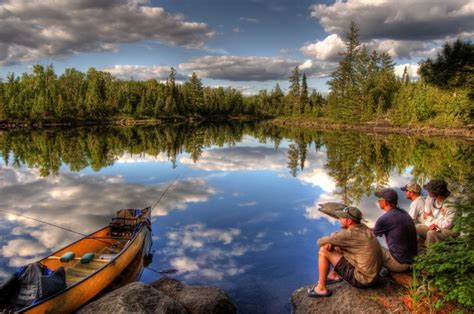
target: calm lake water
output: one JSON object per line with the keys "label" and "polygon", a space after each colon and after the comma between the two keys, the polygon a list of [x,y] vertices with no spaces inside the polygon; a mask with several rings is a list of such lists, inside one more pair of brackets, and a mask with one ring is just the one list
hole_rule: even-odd
{"label": "calm lake water", "polygon": [[[257,124],[243,124],[146,126],[136,127],[94,127],[73,129],[15,130],[0,133],[0,209],[17,212],[84,233],[89,233],[107,224],[117,209],[129,207],[143,207],[153,205],[171,182],[177,180],[153,212],[153,260],[148,267],[155,270],[174,268],[179,272],[170,276],[190,284],[215,285],[225,289],[242,313],[287,313],[291,310],[288,301],[295,289],[317,281],[317,238],[339,229],[336,221],[320,213],[316,204],[329,201],[340,201],[360,206],[372,226],[381,213],[371,192],[377,187],[390,186],[398,188],[415,179],[421,182],[439,176],[449,179],[455,191],[462,185],[469,163],[471,144],[463,140],[361,134],[356,132],[316,131],[277,127],[267,123]],[[20,266],[36,260],[77,239],[77,235],[56,228],[0,212],[0,279]],[[161,277],[145,267],[139,280],[151,282]],[[409,208],[399,189],[402,208]]]}

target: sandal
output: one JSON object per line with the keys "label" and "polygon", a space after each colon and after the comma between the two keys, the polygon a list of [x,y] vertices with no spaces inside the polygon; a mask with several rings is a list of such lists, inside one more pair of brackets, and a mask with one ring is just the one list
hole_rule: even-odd
{"label": "sandal", "polygon": [[323,294],[320,294],[315,291],[316,286],[314,286],[309,289],[308,288],[307,294],[309,297],[316,298],[330,297],[332,295],[332,291],[329,289],[327,289],[327,292]]}
{"label": "sandal", "polygon": [[328,278],[326,281],[326,284],[331,284],[338,283],[343,281],[343,279],[344,278],[340,277],[336,279],[332,279]]}

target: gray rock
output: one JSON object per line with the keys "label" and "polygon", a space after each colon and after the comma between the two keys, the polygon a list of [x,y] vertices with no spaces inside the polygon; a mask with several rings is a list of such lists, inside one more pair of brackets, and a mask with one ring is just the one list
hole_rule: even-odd
{"label": "gray rock", "polygon": [[155,289],[151,286],[140,282],[134,282],[111,292],[99,299],[85,306],[78,311],[78,313],[132,313],[148,313],[171,314],[186,314],[187,312],[183,306],[165,294]]}
{"label": "gray rock", "polygon": [[155,282],[151,283],[152,286],[182,304],[190,314],[196,314],[229,314],[236,313],[236,308],[224,291],[220,288],[207,286],[192,286],[182,283],[175,279],[165,277]]}
{"label": "gray rock", "polygon": [[294,314],[311,313],[406,313],[410,313],[409,309],[404,303],[401,298],[403,293],[407,293],[405,289],[388,278],[382,278],[375,286],[364,289],[355,288],[344,282],[327,286],[333,291],[332,296],[327,298],[312,298],[307,296],[307,291],[311,286],[304,287],[299,289],[294,292],[290,300]]}

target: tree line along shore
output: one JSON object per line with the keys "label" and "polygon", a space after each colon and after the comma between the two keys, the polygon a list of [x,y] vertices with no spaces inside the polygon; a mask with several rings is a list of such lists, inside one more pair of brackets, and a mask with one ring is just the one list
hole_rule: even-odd
{"label": "tree line along shore", "polygon": [[196,73],[192,73],[188,80],[182,83],[177,82],[177,71],[172,67],[165,83],[152,78],[146,81],[122,80],[113,77],[110,73],[91,68],[85,73],[69,67],[59,77],[52,66],[33,65],[32,73],[24,73],[20,76],[10,73],[5,80],[0,82],[0,123],[3,127],[39,124],[86,123],[133,120],[192,120],[196,119],[219,120],[240,117],[259,119],[273,117],[291,124],[300,121],[310,121],[314,124],[339,125],[369,125],[381,122],[394,127],[401,126],[465,129],[472,128],[474,95],[474,45],[469,41],[458,40],[444,45],[435,59],[420,60],[419,79],[411,79],[406,68],[401,79],[395,75],[393,60],[389,54],[372,51],[358,41],[358,26],[352,22],[346,37],[346,51],[342,54],[337,69],[332,73],[328,82],[331,91],[326,95],[309,88],[306,75],[296,66],[289,77],[289,89],[286,95],[278,84],[271,90],[260,90],[257,95],[246,96],[233,87],[205,87]]}

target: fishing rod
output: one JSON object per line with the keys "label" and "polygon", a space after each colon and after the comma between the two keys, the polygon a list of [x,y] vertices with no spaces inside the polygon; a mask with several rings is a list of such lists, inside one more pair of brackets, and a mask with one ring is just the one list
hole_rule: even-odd
{"label": "fishing rod", "polygon": [[177,180],[179,178],[180,174],[178,174],[175,178],[167,187],[162,193],[157,201],[153,206],[151,209],[151,213],[153,213],[153,211],[155,208],[157,206],[168,191]]}

